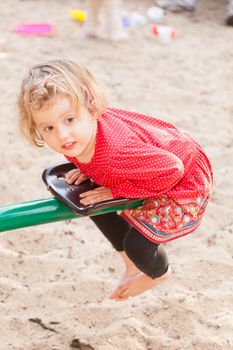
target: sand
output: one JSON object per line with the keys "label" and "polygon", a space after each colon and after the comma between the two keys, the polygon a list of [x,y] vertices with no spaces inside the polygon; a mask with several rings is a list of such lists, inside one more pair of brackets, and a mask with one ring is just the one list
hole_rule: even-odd
{"label": "sand", "polygon": [[[233,111],[233,52],[232,43],[233,29],[225,26],[225,1],[200,1],[195,15],[166,13],[162,23],[174,27],[178,37],[168,45],[160,45],[151,34],[151,24],[147,23],[141,27],[132,27],[128,29],[130,39],[126,42],[114,43],[83,38],[83,26],[66,15],[70,9],[85,8],[85,1],[72,0],[26,1],[12,0],[0,2],[0,60],[1,66],[0,97],[0,129],[1,149],[0,206],[43,198],[51,197],[41,180],[42,170],[49,165],[64,161],[63,157],[47,149],[34,149],[21,139],[17,130],[16,115],[16,99],[21,80],[30,65],[53,58],[70,58],[87,65],[108,91],[110,105],[159,116],[187,130],[202,143],[214,166],[215,184],[213,196],[202,224],[196,233],[166,244],[173,273],[168,281],[144,294],[120,303],[109,300],[108,297],[122,272],[123,267],[120,258],[88,218],[26,228],[0,233],[0,350],[69,350],[73,339],[78,339],[83,345],[75,348],[102,350],[194,350],[223,350],[233,348],[232,246],[233,216],[233,151],[232,115]],[[14,32],[15,25],[22,22],[50,22],[55,24],[55,32],[53,37],[23,37]],[[144,14],[154,1],[125,0],[124,9]]]}

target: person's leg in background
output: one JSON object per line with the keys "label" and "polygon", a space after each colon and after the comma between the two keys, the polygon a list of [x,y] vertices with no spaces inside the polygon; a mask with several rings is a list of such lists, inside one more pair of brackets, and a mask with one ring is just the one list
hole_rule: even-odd
{"label": "person's leg in background", "polygon": [[106,19],[106,30],[109,36],[109,39],[113,41],[119,41],[127,39],[127,33],[123,31],[122,16],[122,1],[120,0],[105,0]]}
{"label": "person's leg in background", "polygon": [[94,38],[99,36],[100,35],[99,30],[99,18],[101,7],[102,7],[105,0],[94,0],[96,1],[91,0],[87,0],[86,2],[87,10],[87,17],[85,25],[84,24],[85,35],[89,37],[93,37]]}
{"label": "person's leg in background", "polygon": [[121,13],[122,9],[121,5],[121,0],[87,0],[86,4],[87,8],[87,17],[86,22],[84,26],[85,35],[88,37],[93,38],[108,39],[112,41],[119,41],[127,39],[127,34],[123,30],[122,17]]}

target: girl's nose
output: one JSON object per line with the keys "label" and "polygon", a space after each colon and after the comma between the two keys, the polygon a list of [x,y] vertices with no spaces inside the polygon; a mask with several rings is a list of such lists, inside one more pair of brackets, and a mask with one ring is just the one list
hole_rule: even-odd
{"label": "girl's nose", "polygon": [[66,129],[63,125],[61,128],[60,126],[57,130],[57,132],[58,138],[62,140],[67,138],[69,134],[67,128]]}

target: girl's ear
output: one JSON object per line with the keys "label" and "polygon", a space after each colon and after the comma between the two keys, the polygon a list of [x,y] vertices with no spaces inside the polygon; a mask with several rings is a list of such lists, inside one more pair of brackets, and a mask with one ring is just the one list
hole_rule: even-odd
{"label": "girl's ear", "polygon": [[81,87],[83,95],[83,100],[84,106],[88,109],[89,113],[97,119],[100,116],[97,114],[98,108],[95,98],[85,85],[82,84]]}
{"label": "girl's ear", "polygon": [[90,93],[90,92],[86,86],[82,84],[80,87],[83,94],[84,100],[83,98],[84,102],[89,103],[90,103],[93,98]]}
{"label": "girl's ear", "polygon": [[96,102],[93,98],[89,105],[89,109],[88,107],[89,113],[95,118],[93,119],[98,119],[99,115],[98,110],[96,103]]}

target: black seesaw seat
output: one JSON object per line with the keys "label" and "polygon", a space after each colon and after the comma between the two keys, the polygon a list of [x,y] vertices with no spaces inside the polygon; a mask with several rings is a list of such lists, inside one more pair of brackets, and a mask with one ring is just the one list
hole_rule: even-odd
{"label": "black seesaw seat", "polygon": [[130,199],[124,198],[101,201],[93,205],[89,205],[85,206],[80,203],[80,194],[89,190],[93,190],[99,186],[93,182],[89,179],[78,185],[71,185],[66,183],[65,178],[66,174],[71,170],[77,167],[72,163],[58,164],[60,165],[51,166],[43,171],[42,178],[48,189],[55,197],[66,205],[71,209],[76,212],[84,216],[94,215],[98,211],[108,208],[119,207],[125,206],[125,208],[130,207],[139,206],[141,201],[144,200],[139,198],[135,199]]}

